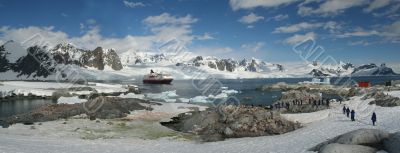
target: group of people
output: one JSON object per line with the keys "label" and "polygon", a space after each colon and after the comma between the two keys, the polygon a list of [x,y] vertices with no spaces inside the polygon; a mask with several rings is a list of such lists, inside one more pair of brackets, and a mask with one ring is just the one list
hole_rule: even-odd
{"label": "group of people", "polygon": [[324,106],[322,105],[329,107],[330,105],[330,99],[317,99],[319,100],[313,99],[308,99],[308,104],[306,99],[304,102],[302,99],[296,99],[289,102],[281,102],[275,103],[275,104],[270,106],[270,108],[275,108],[279,109],[284,108],[289,109],[291,105],[292,106],[302,106],[303,104],[306,105],[312,105],[318,108],[320,106]]}
{"label": "group of people", "polygon": [[[343,106],[343,114],[347,115],[346,116],[351,118],[351,121],[355,121],[355,111],[353,110],[351,110],[351,112],[349,107],[346,108],[346,106]],[[375,112],[373,112],[371,119],[373,126],[375,126],[377,120],[377,116]]]}
{"label": "group of people", "polygon": [[355,111],[353,110],[350,111],[350,109],[348,106],[347,109],[345,105],[343,108],[343,114],[347,115],[346,116],[351,118],[351,121],[355,121]]}

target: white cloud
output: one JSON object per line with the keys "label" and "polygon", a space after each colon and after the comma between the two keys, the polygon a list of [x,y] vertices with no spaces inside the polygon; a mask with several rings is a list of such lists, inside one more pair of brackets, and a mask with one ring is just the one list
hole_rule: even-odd
{"label": "white cloud", "polygon": [[[322,3],[319,3],[320,1],[314,0],[316,1],[306,1],[307,3],[303,3],[299,5],[298,15],[299,14],[304,16],[309,15],[316,14],[320,14],[325,16],[330,15],[334,15],[342,13],[345,10],[353,7],[360,6],[364,4],[368,3],[368,0],[327,0]],[[313,8],[305,5],[309,4],[310,3],[317,3],[321,4],[316,8]]]}
{"label": "white cloud", "polygon": [[387,25],[381,25],[377,26],[374,28],[370,29],[366,29],[358,27],[359,28],[354,28],[354,30],[345,32],[343,33],[337,34],[336,37],[341,38],[360,37],[370,37],[375,36],[373,37],[379,36],[377,37],[382,37],[385,39],[381,42],[384,43],[400,43],[400,21],[396,21],[392,23]]}
{"label": "white cloud", "polygon": [[80,22],[79,27],[81,31],[81,33],[84,33],[88,30],[92,30],[90,29],[96,28],[98,27],[97,22],[95,19],[88,19],[83,23],[81,23]]}
{"label": "white cloud", "polygon": [[[100,27],[95,27],[88,31],[81,36],[76,37],[72,37],[65,33],[60,31],[56,31],[53,27],[38,27],[30,26],[32,27],[20,28],[1,28],[0,35],[0,40],[5,41],[9,40],[13,40],[17,42],[23,42],[34,36],[41,39],[35,39],[35,44],[46,45],[51,47],[63,42],[66,42],[74,44],[78,47],[86,49],[93,49],[99,46],[106,48],[113,48],[120,52],[132,50],[156,50],[158,44],[163,43],[168,41],[172,38],[177,35],[183,39],[186,37],[191,37],[187,31],[175,29],[161,29],[160,32],[145,36],[138,36],[128,35],[124,37],[120,38],[111,38],[105,37],[100,34]],[[170,36],[166,34],[171,31],[176,33],[170,33]]]}
{"label": "white cloud", "polygon": [[296,0],[230,0],[229,2],[232,9],[236,11],[236,10],[243,9],[250,9],[258,7],[262,7],[266,8],[271,7],[276,7],[278,6],[287,4],[292,3],[298,1]]}
{"label": "white cloud", "polygon": [[196,39],[199,40],[210,40],[215,39],[212,35],[208,33],[204,33],[204,34],[199,36],[195,36]]}
{"label": "white cloud", "polygon": [[28,26],[30,27],[20,28],[16,28],[2,27],[0,31],[0,39],[4,41],[13,40],[17,42],[27,42],[28,40],[32,40],[36,41],[39,38],[43,40],[45,40],[38,43],[48,45],[50,46],[64,41],[68,39],[68,35],[63,32],[54,30],[54,27],[51,26],[47,27],[42,27]]}
{"label": "white cloud", "polygon": [[163,13],[157,16],[150,16],[144,19],[143,22],[146,24],[153,26],[161,25],[165,24],[174,25],[181,25],[190,24],[194,23],[198,21],[198,19],[194,18],[189,14],[183,17],[181,17],[173,16],[168,13]]}
{"label": "white cloud", "polygon": [[89,19],[85,22],[88,24],[89,24],[93,25],[97,23],[98,22],[94,19]]}
{"label": "white cloud", "polygon": [[362,29],[358,30],[352,32],[348,32],[338,35],[339,38],[355,37],[364,37],[369,36],[380,35],[380,33],[379,32],[374,30],[370,31],[366,31]]}
{"label": "white cloud", "polygon": [[265,43],[263,42],[256,42],[254,43],[242,44],[241,47],[243,49],[254,52],[257,52],[265,46]]}
{"label": "white cloud", "polygon": [[133,2],[125,0],[123,2],[126,7],[134,8],[139,7],[145,7],[146,5],[144,3],[140,2]]}
{"label": "white cloud", "polygon": [[371,44],[367,41],[361,40],[359,41],[352,41],[348,42],[348,45],[353,46],[360,46],[358,45],[367,46]]}
{"label": "white cloud", "polygon": [[292,25],[279,27],[275,29],[274,33],[291,33],[298,32],[304,30],[312,29],[321,27],[324,25],[321,23],[314,23],[303,22],[296,24]]}
{"label": "white cloud", "polygon": [[264,17],[256,15],[257,14],[251,13],[248,15],[244,16],[238,20],[239,22],[247,24],[251,24],[264,19]]}
{"label": "white cloud", "polygon": [[277,15],[273,17],[268,18],[267,21],[273,20],[277,21],[281,21],[286,19],[289,18],[289,15],[285,14],[281,14]]}
{"label": "white cloud", "polygon": [[299,34],[292,35],[294,36],[288,38],[283,41],[283,43],[289,44],[292,45],[303,41],[309,39],[316,39],[317,36],[318,35],[313,32],[310,32],[303,35]]}
{"label": "white cloud", "polygon": [[319,23],[313,23],[303,22],[291,25],[278,27],[275,29],[273,33],[293,33],[302,31],[313,30],[319,28],[326,30],[329,30],[330,33],[334,33],[338,30],[342,29],[342,24],[338,23],[334,21],[327,21],[329,22]]}
{"label": "white cloud", "polygon": [[183,42],[185,43],[189,43],[193,40],[195,39],[200,40],[204,40],[211,39],[211,35],[207,34],[204,35],[204,37],[192,35],[192,29],[191,25],[197,22],[198,20],[189,14],[185,16],[179,17],[181,16],[175,16],[171,15],[168,13],[162,13],[162,14],[154,16],[150,16],[141,21],[149,27],[151,32],[157,35],[157,41],[167,41],[170,39],[178,39]]}
{"label": "white cloud", "polygon": [[393,16],[397,17],[398,15],[398,13],[397,13],[400,9],[400,4],[396,4],[394,5],[393,5],[388,9],[383,12],[379,13],[374,13],[372,14],[376,17],[388,16],[389,17]]}
{"label": "white cloud", "polygon": [[176,39],[186,44],[190,43],[194,40],[204,40],[215,39],[210,33],[205,33],[202,35],[193,35],[191,24],[196,22],[197,20],[188,15],[185,17],[174,17],[168,14],[169,18],[174,18],[174,22],[168,21],[156,22],[158,23],[150,22],[144,22],[149,28],[149,34],[139,36],[131,35],[127,35],[123,37],[105,37],[100,34],[100,26],[96,25],[97,21],[90,19],[84,22],[79,25],[83,32],[81,36],[70,36],[64,32],[55,30],[55,27],[37,27],[33,26],[22,28],[12,28],[4,26],[0,28],[0,40],[2,41],[13,40],[17,42],[22,42],[38,33],[40,35],[43,42],[48,42],[47,45],[51,46],[63,42],[67,42],[72,43],[81,48],[89,49],[93,49],[99,46],[106,48],[113,48],[120,52],[132,50],[152,50],[156,51],[160,44],[167,42],[173,39]]}
{"label": "white cloud", "polygon": [[371,2],[368,7],[363,10],[366,12],[370,12],[377,9],[384,7],[390,4],[390,0],[374,0],[373,2],[372,0],[372,4]]}
{"label": "white cloud", "polygon": [[383,36],[390,37],[388,38],[400,40],[400,21],[396,21],[391,24],[387,25],[386,24],[383,28]]}
{"label": "white cloud", "polygon": [[252,29],[256,26],[250,25],[249,25],[245,28],[250,29]]}
{"label": "white cloud", "polygon": [[227,57],[226,55],[233,52],[234,51],[233,49],[229,47],[213,46],[198,46],[196,47],[191,49],[192,52],[198,55],[207,56],[214,56],[223,57]]}
{"label": "white cloud", "polygon": [[85,28],[85,24],[83,23],[78,24],[80,25],[80,29],[83,30]]}
{"label": "white cloud", "polygon": [[68,14],[64,13],[61,13],[61,16],[64,17],[68,17]]}

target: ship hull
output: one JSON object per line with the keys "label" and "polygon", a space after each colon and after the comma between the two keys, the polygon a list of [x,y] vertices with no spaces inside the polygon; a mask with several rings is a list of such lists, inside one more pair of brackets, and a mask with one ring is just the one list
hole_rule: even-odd
{"label": "ship hull", "polygon": [[143,80],[143,83],[148,84],[172,84],[170,83],[174,80],[172,79],[165,79],[161,80]]}

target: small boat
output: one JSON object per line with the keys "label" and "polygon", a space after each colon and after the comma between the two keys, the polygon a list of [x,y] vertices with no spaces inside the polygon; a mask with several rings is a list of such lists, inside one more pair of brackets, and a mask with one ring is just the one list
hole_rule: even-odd
{"label": "small boat", "polygon": [[144,75],[143,82],[143,83],[150,84],[170,84],[173,80],[172,76],[170,74],[156,73],[152,72],[154,73],[147,74],[149,75]]}

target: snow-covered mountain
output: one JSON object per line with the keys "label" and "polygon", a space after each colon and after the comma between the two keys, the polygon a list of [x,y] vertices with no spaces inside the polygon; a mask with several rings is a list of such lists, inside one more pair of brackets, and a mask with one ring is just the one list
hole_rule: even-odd
{"label": "snow-covered mountain", "polygon": [[234,72],[242,71],[253,72],[260,72],[264,73],[271,72],[280,72],[284,71],[284,69],[282,65],[269,63],[253,58],[250,60],[245,59],[238,61],[235,60],[230,58],[228,59],[221,59],[214,57],[208,57],[198,56],[191,60],[186,63],[178,64],[178,66],[181,65],[192,65],[198,67],[204,67],[214,69],[221,71]]}
{"label": "snow-covered mountain", "polygon": [[[113,70],[117,71],[122,69],[122,65],[119,57],[115,50],[111,49],[103,49],[99,47],[92,51],[88,50],[79,49],[72,45],[65,43],[56,45],[53,49],[46,46],[34,46],[24,49],[20,44],[13,41],[9,41],[0,47],[0,55],[1,61],[0,68],[0,72],[8,73],[15,76],[17,78],[45,78],[58,72],[68,71],[65,65],[72,65],[76,68],[79,67],[83,69],[92,68],[100,70],[104,70],[105,66]],[[62,77],[67,74],[62,73]]]}
{"label": "snow-covered mountain", "polygon": [[357,76],[372,75],[397,75],[392,69],[392,68],[387,67],[386,64],[382,64],[379,66],[376,65],[376,64],[370,63],[372,64],[368,64],[360,66],[354,69],[354,71],[352,73],[353,76]]}
{"label": "snow-covered mountain", "polygon": [[[25,49],[18,43],[13,41],[9,41],[0,46],[0,77],[12,79],[38,79],[49,78],[49,76],[54,76],[56,72],[60,72],[62,77],[69,78],[71,69],[78,72],[86,78],[91,79],[127,79],[140,77],[149,72],[151,68],[156,71],[170,73],[177,79],[189,79],[193,75],[191,71],[200,71],[209,73],[221,78],[252,78],[303,77],[342,76],[397,75],[392,69],[383,64],[379,66],[372,64],[362,65],[357,67],[350,63],[341,62],[335,65],[304,64],[284,65],[266,62],[255,58],[238,60],[230,58],[224,59],[207,56],[197,56],[190,52],[174,52],[173,45],[164,45],[158,52],[142,51],[129,51],[118,54],[116,50],[99,47],[93,50],[81,49],[69,43],[61,43],[52,48],[45,46],[33,46]],[[182,71],[190,69],[190,72]]]}
{"label": "snow-covered mountain", "polygon": [[324,76],[365,76],[384,75],[398,75],[390,68],[385,65],[387,64],[382,64],[379,66],[373,63],[369,64],[361,65],[357,67],[350,63],[345,63],[341,62],[337,65],[332,65],[314,66],[318,68],[313,68],[309,74],[313,76],[319,77]]}
{"label": "snow-covered mountain", "polygon": [[324,76],[344,76],[351,75],[354,70],[354,68],[355,66],[351,63],[338,62],[340,63],[336,65],[328,65],[330,64],[320,65],[316,64],[316,63],[308,65],[308,67],[312,68],[311,72],[309,74],[313,76],[319,77]]}

